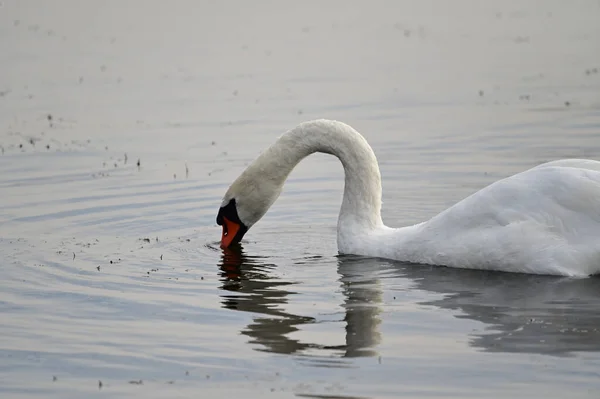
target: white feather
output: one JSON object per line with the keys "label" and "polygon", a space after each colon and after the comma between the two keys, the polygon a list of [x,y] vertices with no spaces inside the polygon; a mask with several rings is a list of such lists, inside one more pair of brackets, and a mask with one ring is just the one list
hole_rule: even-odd
{"label": "white feather", "polygon": [[240,218],[249,228],[258,221],[277,198],[287,177],[296,164],[313,152],[325,152],[337,156],[343,164],[345,172],[345,189],[338,222],[338,248],[340,253],[387,258],[416,263],[466,268],[572,276],[586,276],[600,273],[600,161],[569,159],[550,162],[498,181],[473,194],[427,221],[416,225],[399,228],[386,228],[381,219],[381,179],[376,157],[365,139],[353,128],[338,121],[318,120],[303,123],[285,134],[259,157],[232,185],[225,196],[224,204],[235,197]]}

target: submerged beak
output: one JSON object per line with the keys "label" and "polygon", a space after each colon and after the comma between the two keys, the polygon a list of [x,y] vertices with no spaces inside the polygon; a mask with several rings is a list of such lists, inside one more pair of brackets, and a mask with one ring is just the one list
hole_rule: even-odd
{"label": "submerged beak", "polygon": [[231,221],[225,217],[223,217],[222,231],[221,248],[225,249],[234,244],[240,241],[243,235],[243,234],[239,235],[241,226],[237,223]]}

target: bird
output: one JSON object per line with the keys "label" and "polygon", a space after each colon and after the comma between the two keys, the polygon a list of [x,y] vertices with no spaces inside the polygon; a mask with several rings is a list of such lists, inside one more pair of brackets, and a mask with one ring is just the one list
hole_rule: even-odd
{"label": "bird", "polygon": [[217,224],[222,226],[221,248],[228,248],[238,244],[251,227],[261,219],[279,196],[288,176],[297,164],[312,153],[319,152],[336,156],[342,163],[345,177],[343,197],[337,223],[337,245],[339,253],[389,259],[417,264],[522,273],[580,277],[600,274],[600,162],[586,159],[562,159],[548,162],[494,182],[460,201],[428,220],[414,225],[392,228],[385,225],[381,218],[382,194],[381,175],[375,153],[364,137],[355,129],[341,121],[318,119],[301,123],[282,135],[253,161],[230,186],[224,196],[216,218]]}

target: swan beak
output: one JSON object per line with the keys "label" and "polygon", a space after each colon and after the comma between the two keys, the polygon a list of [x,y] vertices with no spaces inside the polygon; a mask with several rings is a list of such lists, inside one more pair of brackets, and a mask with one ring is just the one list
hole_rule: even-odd
{"label": "swan beak", "polygon": [[237,237],[241,227],[240,224],[231,221],[225,217],[223,217],[222,234],[221,245],[220,245],[222,249],[226,249],[233,244],[240,241],[241,237]]}

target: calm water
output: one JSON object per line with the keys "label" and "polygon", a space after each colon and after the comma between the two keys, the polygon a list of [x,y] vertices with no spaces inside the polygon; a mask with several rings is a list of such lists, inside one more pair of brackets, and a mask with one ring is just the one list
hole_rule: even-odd
{"label": "calm water", "polygon": [[600,387],[600,278],[570,279],[424,267],[376,259],[336,256],[335,227],[343,186],[342,168],[334,157],[315,155],[294,170],[280,199],[263,220],[248,233],[241,252],[222,252],[215,217],[226,187],[265,146],[300,121],[322,117],[341,119],[361,131],[377,153],[384,181],[384,221],[394,227],[422,221],[491,182],[547,160],[568,157],[600,158],[600,5],[599,1],[418,2],[227,2],[104,2],[3,0],[0,4],[0,268],[0,394],[1,398],[184,397],[448,398],[487,397],[597,398]]}

